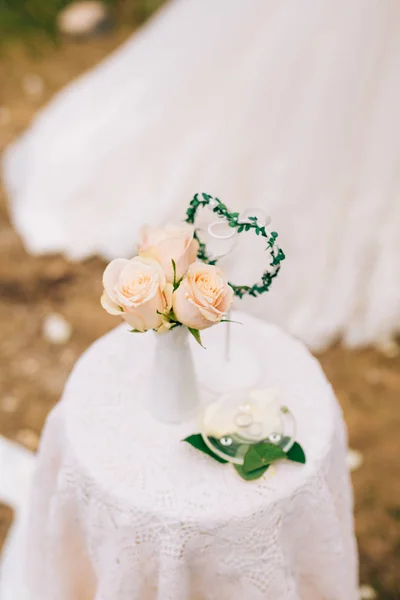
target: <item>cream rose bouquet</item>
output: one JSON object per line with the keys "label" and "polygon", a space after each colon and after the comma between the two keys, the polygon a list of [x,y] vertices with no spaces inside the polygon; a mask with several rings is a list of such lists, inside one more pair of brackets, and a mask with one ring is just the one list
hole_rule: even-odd
{"label": "cream rose bouquet", "polygon": [[151,330],[162,333],[184,325],[196,339],[201,344],[200,331],[224,321],[233,301],[233,290],[219,267],[197,261],[199,245],[192,225],[175,226],[168,225],[162,228],[144,226],[141,230],[138,255],[131,259],[114,259],[106,268],[103,277],[104,291],[101,300],[102,307],[110,314],[122,317],[132,328],[132,332],[144,332]]}

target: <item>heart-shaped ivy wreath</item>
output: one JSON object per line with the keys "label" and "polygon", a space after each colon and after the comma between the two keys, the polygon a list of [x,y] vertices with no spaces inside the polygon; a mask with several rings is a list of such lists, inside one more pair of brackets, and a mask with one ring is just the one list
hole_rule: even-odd
{"label": "heart-shaped ivy wreath", "polygon": [[[241,298],[246,294],[256,297],[268,291],[271,285],[273,280],[278,274],[281,267],[280,263],[285,259],[285,254],[278,246],[276,240],[279,235],[275,232],[268,232],[263,224],[259,224],[257,216],[251,216],[242,221],[238,212],[230,212],[226,206],[217,198],[205,193],[201,193],[194,196],[186,213],[186,223],[195,225],[196,214],[199,208],[209,206],[216,215],[226,219],[229,227],[234,228],[240,233],[253,230],[256,235],[264,237],[267,241],[266,249],[270,253],[271,261],[268,267],[263,274],[260,282],[251,286],[245,285],[238,285],[228,282],[237,297]],[[217,263],[217,259],[211,259],[207,252],[206,244],[200,240],[196,230],[194,236],[197,240],[199,244],[198,258],[207,264],[214,265]]]}

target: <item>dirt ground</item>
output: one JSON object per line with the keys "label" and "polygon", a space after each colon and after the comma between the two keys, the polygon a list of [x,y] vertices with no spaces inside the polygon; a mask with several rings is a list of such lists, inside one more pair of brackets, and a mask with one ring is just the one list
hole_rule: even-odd
{"label": "dirt ground", "polygon": [[[59,256],[33,257],[27,254],[10,223],[6,200],[0,187],[0,366],[0,433],[35,450],[47,413],[60,396],[67,377],[75,361],[90,343],[115,325],[115,321],[102,310],[99,303],[104,262],[95,258],[79,263],[71,263]],[[398,600],[400,596],[400,496],[399,431],[400,355],[396,345],[385,352],[369,349],[352,352],[337,345],[319,356],[326,374],[333,384],[344,411],[349,433],[350,446],[363,453],[364,463],[354,474],[356,530],[359,544],[361,583],[370,585],[376,590],[379,600]],[[18,47],[9,48],[0,58],[0,150],[27,126],[35,113],[55,91],[100,59],[120,43],[131,32],[122,30],[85,42],[67,42],[57,49],[47,47],[35,57]],[[54,345],[45,338],[42,332],[43,319],[51,312],[61,313],[71,324],[74,329],[70,341],[63,345]],[[10,507],[0,506],[0,546],[3,541],[12,518]],[[32,75],[39,75],[44,89],[32,89]]]}

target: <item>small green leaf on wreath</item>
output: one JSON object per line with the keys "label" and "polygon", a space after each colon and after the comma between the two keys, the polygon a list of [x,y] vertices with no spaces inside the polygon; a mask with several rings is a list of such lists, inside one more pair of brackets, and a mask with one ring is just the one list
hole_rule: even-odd
{"label": "small green leaf on wreath", "polygon": [[263,476],[266,471],[269,467],[271,465],[267,465],[250,472],[246,472],[243,467],[243,465],[234,464],[234,468],[235,468],[237,472],[244,480],[249,481],[258,479]]}
{"label": "small green leaf on wreath", "polygon": [[246,473],[249,473],[272,463],[278,460],[286,458],[285,452],[277,445],[270,443],[261,443],[250,446],[244,458],[243,468]]}
{"label": "small green leaf on wreath", "polygon": [[211,457],[215,460],[219,462],[224,464],[229,462],[214,454],[206,444],[201,434],[193,434],[183,440],[181,440],[190,444],[195,448]]}
{"label": "small green leaf on wreath", "polygon": [[199,330],[188,327],[189,332],[191,333],[198,343],[198,344],[204,348],[205,348],[202,343],[200,334]]}
{"label": "small green leaf on wreath", "polygon": [[292,461],[304,464],[306,463],[306,457],[303,449],[299,443],[295,442],[288,452],[286,454],[287,458]]}

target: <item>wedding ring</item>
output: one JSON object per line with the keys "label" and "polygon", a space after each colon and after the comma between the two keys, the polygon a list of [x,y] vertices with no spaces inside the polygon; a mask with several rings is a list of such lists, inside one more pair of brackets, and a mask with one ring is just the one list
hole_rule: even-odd
{"label": "wedding ring", "polygon": [[[237,233],[236,229],[229,227],[226,221],[217,220],[212,223],[208,226],[208,233],[213,237],[217,239],[223,240],[227,240],[236,237]],[[218,233],[218,228],[221,230]]]}

